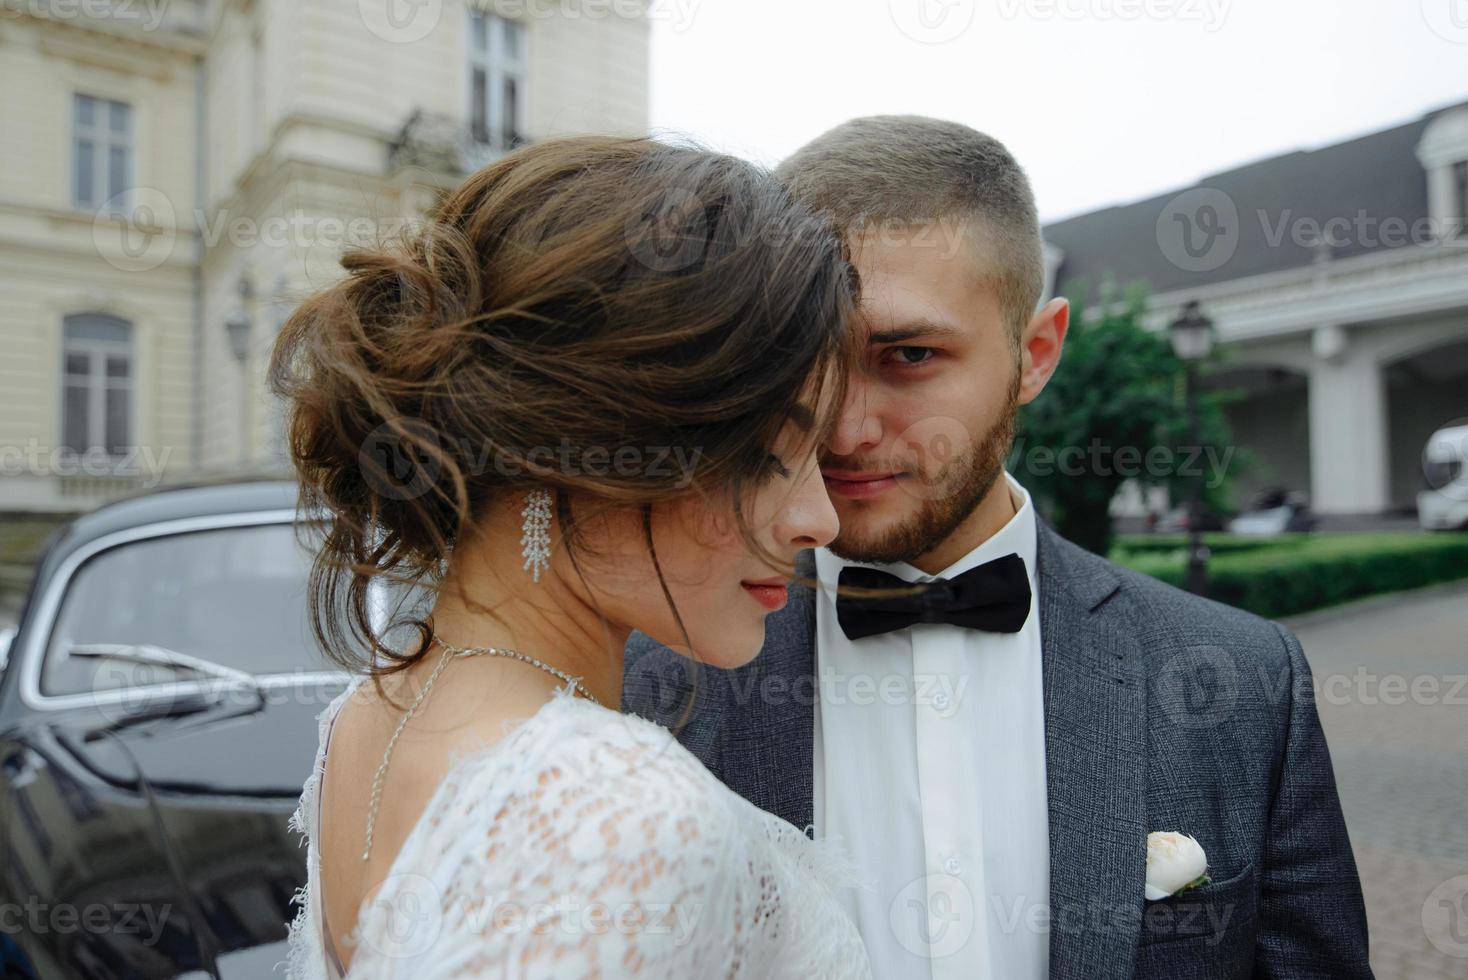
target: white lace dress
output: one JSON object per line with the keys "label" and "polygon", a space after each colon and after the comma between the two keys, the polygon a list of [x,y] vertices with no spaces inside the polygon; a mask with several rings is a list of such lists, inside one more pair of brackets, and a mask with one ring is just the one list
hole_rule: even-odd
{"label": "white lace dress", "polygon": [[[383,888],[363,905],[353,934],[350,979],[361,978],[709,978],[869,978],[869,962],[855,926],[834,899],[835,889],[858,885],[852,866],[832,842],[810,840],[794,826],[739,797],[721,783],[662,726],[595,705],[563,687],[527,721],[507,723],[503,740],[459,753],[396,857]],[[319,751],[290,826],[306,837],[308,874],[288,936],[287,980],[339,980],[343,973],[325,937],[319,893],[317,793],[335,714],[363,678],[358,677],[321,712]]]}

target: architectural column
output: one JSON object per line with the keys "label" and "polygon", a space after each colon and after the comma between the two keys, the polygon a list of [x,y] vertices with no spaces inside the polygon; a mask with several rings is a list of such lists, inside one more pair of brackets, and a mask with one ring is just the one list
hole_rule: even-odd
{"label": "architectural column", "polygon": [[1379,514],[1388,509],[1390,500],[1388,420],[1384,373],[1374,352],[1350,343],[1343,328],[1331,323],[1316,329],[1312,340],[1315,356],[1309,375],[1309,394],[1312,509],[1321,514]]}

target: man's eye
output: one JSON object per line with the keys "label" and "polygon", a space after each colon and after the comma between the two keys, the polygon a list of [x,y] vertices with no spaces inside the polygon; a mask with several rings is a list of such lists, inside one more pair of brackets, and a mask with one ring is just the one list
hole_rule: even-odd
{"label": "man's eye", "polygon": [[924,363],[936,354],[934,349],[925,347],[905,346],[890,349],[896,356],[899,364],[912,365]]}

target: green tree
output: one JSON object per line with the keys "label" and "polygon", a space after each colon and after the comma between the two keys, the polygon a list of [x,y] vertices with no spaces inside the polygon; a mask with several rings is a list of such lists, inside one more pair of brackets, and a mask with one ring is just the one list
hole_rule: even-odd
{"label": "green tree", "polygon": [[1167,335],[1142,326],[1146,292],[1135,286],[1117,300],[1103,294],[1091,323],[1081,303],[1073,303],[1071,326],[1059,367],[1041,396],[1021,411],[1010,467],[1063,536],[1100,555],[1108,553],[1114,536],[1108,507],[1122,484],[1132,477],[1145,485],[1167,485],[1174,501],[1186,501],[1194,483],[1202,485],[1205,504],[1220,509],[1226,506],[1228,477],[1247,461],[1231,445],[1230,429],[1222,406],[1230,399],[1226,392],[1199,392],[1200,445],[1194,446],[1189,436],[1183,364],[1173,352]]}

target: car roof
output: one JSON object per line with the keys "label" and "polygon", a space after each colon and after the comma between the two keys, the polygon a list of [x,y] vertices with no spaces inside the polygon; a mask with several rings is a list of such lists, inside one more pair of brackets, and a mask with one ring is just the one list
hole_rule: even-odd
{"label": "car roof", "polygon": [[136,494],[101,506],[95,510],[77,517],[67,529],[81,539],[93,539],[101,535],[167,520],[222,514],[296,508],[299,496],[298,484],[293,480],[259,479],[214,483],[198,483],[169,486]]}
{"label": "car roof", "polygon": [[141,492],[103,505],[74,519],[57,530],[48,541],[33,579],[33,585],[48,580],[58,564],[79,547],[116,532],[172,520],[230,514],[298,509],[299,486],[294,480],[261,478],[223,482],[179,484]]}

